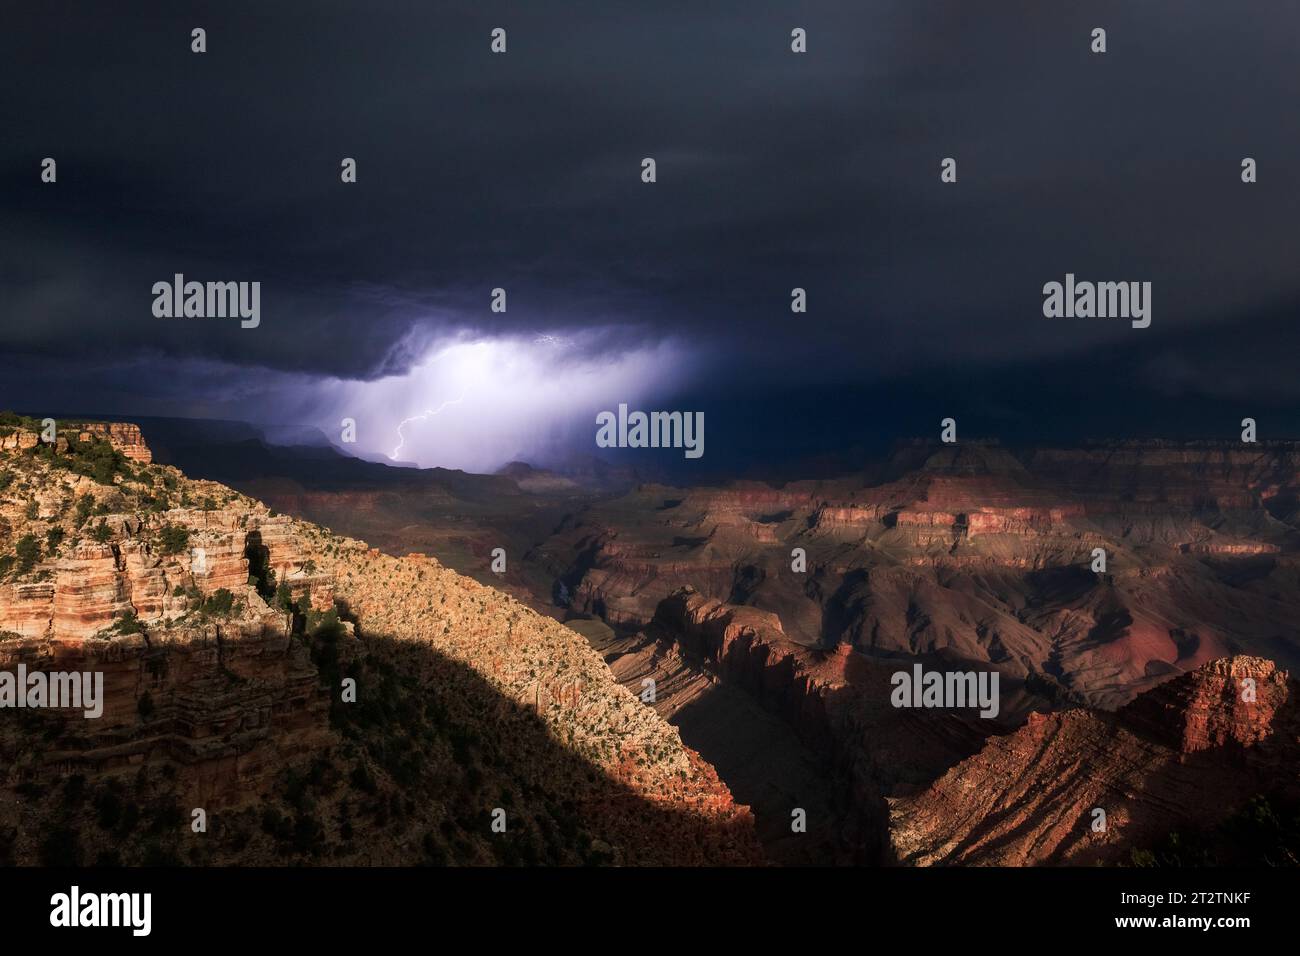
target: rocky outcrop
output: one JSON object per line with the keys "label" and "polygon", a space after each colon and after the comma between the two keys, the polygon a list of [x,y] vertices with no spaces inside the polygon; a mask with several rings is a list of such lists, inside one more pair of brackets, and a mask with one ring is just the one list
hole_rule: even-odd
{"label": "rocky outcrop", "polygon": [[0,589],[0,630],[24,636],[40,636],[48,634],[52,624],[55,584],[51,580],[8,585]]}
{"label": "rocky outcrop", "polygon": [[21,451],[33,448],[39,443],[39,437],[37,433],[22,429],[17,429],[6,435],[0,436],[0,450],[11,451]]}
{"label": "rocky outcrop", "polygon": [[880,506],[861,507],[857,506],[832,506],[828,505],[817,508],[812,518],[812,526],[815,531],[821,533],[833,533],[839,531],[864,531],[879,524],[883,519],[884,512]]}
{"label": "rocky outcrop", "polygon": [[[22,862],[91,858],[119,862],[330,860],[349,862],[751,864],[763,862],[748,808],[737,803],[715,772],[657,713],[616,682],[597,654],[573,631],[422,556],[398,559],[283,515],[223,488],[147,464],[91,483],[39,455],[12,450],[24,485],[0,505],[11,540],[33,543],[0,592],[0,671],[89,671],[104,678],[104,713],[88,720],[80,710],[29,709],[0,726],[0,859]],[[203,808],[213,822],[212,839],[189,841],[191,808]],[[60,503],[47,518],[27,503],[44,493]],[[491,827],[497,810],[510,815],[509,837]],[[206,503],[203,508],[166,506],[175,500]]]}
{"label": "rocky outcrop", "polygon": [[1282,789],[1293,798],[1300,789],[1295,769],[1300,750],[1297,684],[1267,659],[1238,657],[1214,661],[1142,695],[1115,715],[1080,709],[1035,717],[1010,736],[991,739],[979,753],[960,763],[920,793],[891,800],[890,829],[893,849],[899,861],[910,864],[1077,865],[1126,862],[1134,850],[1149,846],[1177,829],[1214,824],[1255,795]]}
{"label": "rocky outcrop", "polygon": [[[160,517],[110,513],[101,519],[111,536],[106,542],[80,541],[50,563],[54,581],[0,585],[0,615],[11,622],[14,632],[29,635],[49,633],[54,640],[75,642],[98,636],[128,612],[145,622],[157,622],[186,613],[193,602],[177,592],[195,588],[202,597],[223,589],[242,597],[250,584],[252,554],[262,571],[275,575],[266,580],[286,584],[294,601],[308,595],[319,611],[334,606],[334,581],[329,575],[316,573],[290,518],[269,516],[264,510],[239,513],[175,508]],[[164,553],[159,536],[164,527],[188,531],[186,548],[174,553]]]}
{"label": "rocky outcrop", "polygon": [[[63,433],[56,438],[56,451],[61,454],[67,451],[70,438],[74,436],[82,442],[107,441],[127,458],[142,465],[152,463],[152,452],[146,443],[138,426],[130,423],[109,422],[75,423],[56,422],[55,428]],[[26,428],[17,428],[6,435],[0,436],[0,451],[23,451],[36,447],[41,439],[39,432]]]}
{"label": "rocky outcrop", "polygon": [[145,442],[139,426],[134,424],[114,422],[110,423],[96,422],[72,426],[80,429],[79,439],[84,442],[98,438],[107,439],[115,448],[132,461],[142,464],[150,464],[153,459],[151,451]]}
{"label": "rocky outcrop", "polygon": [[57,640],[79,642],[96,634],[126,613],[134,610],[131,591],[131,579],[117,549],[113,545],[88,542],[75,546],[70,553],[58,561],[52,605],[52,636]]}
{"label": "rocky outcrop", "polygon": [[1140,696],[1117,713],[1122,725],[1162,742],[1184,754],[1221,749],[1248,750],[1264,743],[1277,732],[1284,736],[1297,730],[1294,718],[1281,713],[1286,708],[1297,710],[1296,684],[1271,661],[1250,657],[1235,657],[1211,661],[1185,677],[1167,683]]}

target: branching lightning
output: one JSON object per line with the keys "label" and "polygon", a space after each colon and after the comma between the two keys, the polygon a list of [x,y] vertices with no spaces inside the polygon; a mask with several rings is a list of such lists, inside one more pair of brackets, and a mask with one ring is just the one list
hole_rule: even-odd
{"label": "branching lightning", "polygon": [[399,442],[390,455],[390,460],[396,460],[398,455],[404,446],[405,438],[403,430],[407,424],[418,421],[423,421],[437,415],[447,408],[462,403],[465,397],[463,392],[457,399],[445,401],[435,409],[429,409],[422,413],[404,419],[397,427]]}

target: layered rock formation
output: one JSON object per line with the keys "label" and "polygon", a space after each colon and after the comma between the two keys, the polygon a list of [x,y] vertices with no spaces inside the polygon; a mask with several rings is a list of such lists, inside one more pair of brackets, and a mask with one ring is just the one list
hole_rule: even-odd
{"label": "layered rock formation", "polygon": [[1076,865],[1127,862],[1135,849],[1153,845],[1174,830],[1213,824],[1260,793],[1281,793],[1284,800],[1300,796],[1300,709],[1297,705],[1298,684],[1269,661],[1244,656],[1214,661],[1147,692],[1114,715],[1084,710],[1034,716],[1010,736],[991,739],[979,753],[960,763],[918,794],[891,800],[890,838],[899,861],[909,864]]}
{"label": "layered rock formation", "polygon": [[[0,500],[11,553],[0,599],[0,671],[87,671],[103,675],[104,715],[88,720],[78,711],[0,711],[0,856],[16,862],[261,862],[289,858],[381,863],[583,862],[705,864],[762,862],[750,814],[668,724],[615,681],[599,657],[575,632],[418,554],[399,560],[268,509],[227,489],[149,464],[146,449],[137,447],[136,468],[90,484],[77,470],[76,444],[49,453],[16,445],[0,463],[14,478]],[[214,840],[191,840],[190,808],[202,808],[217,828]],[[129,829],[139,817],[120,817],[123,806],[150,819],[149,840]],[[97,808],[99,830],[75,811],[88,799]],[[54,502],[48,517],[29,505],[40,495]],[[104,434],[131,439],[130,431],[112,426]]]}
{"label": "layered rock formation", "polygon": [[0,450],[11,451],[21,451],[35,447],[39,442],[39,437],[36,433],[26,430],[19,429],[0,437]]}
{"label": "layered rock formation", "polygon": [[[682,490],[650,485],[617,500],[590,503],[528,555],[541,572],[563,582],[575,608],[630,631],[647,625],[661,602],[681,586],[693,586],[709,597],[774,612],[792,641],[824,649],[844,641],[869,654],[950,654],[1058,682],[1098,706],[1114,708],[1171,676],[1233,652],[1255,652],[1300,667],[1300,631],[1286,622],[1300,619],[1300,532],[1295,519],[1299,454],[1293,446],[1168,445],[1153,443],[1014,453],[992,446],[906,446],[872,478]],[[1099,552],[1105,554],[1105,572],[1092,571]],[[801,548],[807,572],[794,569]]]}
{"label": "layered rock formation", "polygon": [[[13,623],[12,631],[29,636],[46,636],[55,641],[78,642],[98,635],[129,611],[146,625],[185,615],[193,601],[175,593],[192,587],[203,597],[224,589],[242,597],[250,584],[250,549],[264,551],[263,563],[291,588],[295,599],[310,591],[328,607],[332,599],[332,580],[305,572],[301,547],[289,527],[290,518],[271,518],[264,509],[240,513],[175,509],[162,515],[109,514],[101,519],[109,533],[105,542],[81,540],[46,560],[44,568],[53,574],[53,582],[15,582],[0,586],[0,614]],[[163,528],[181,528],[187,532],[187,549],[175,554],[163,554],[158,538]]]}
{"label": "layered rock formation", "polygon": [[149,464],[153,460],[151,451],[145,442],[139,426],[131,423],[112,423],[95,422],[73,426],[80,429],[79,438],[83,442],[92,440],[97,437],[106,439],[129,459],[140,464]]}
{"label": "layered rock formation", "polygon": [[[1049,706],[1051,701],[1008,675],[1001,688],[1001,720],[980,719],[970,712],[897,709],[890,703],[891,681],[902,662],[868,659],[845,643],[829,651],[803,647],[786,636],[776,615],[747,607],[724,604],[687,587],[667,597],[643,634],[597,641],[613,673],[630,689],[643,692],[646,679],[654,681],[655,708],[682,729],[683,737],[723,772],[728,784],[754,806],[767,847],[781,862],[878,864],[887,858],[887,814],[885,798],[928,783],[958,761],[978,751],[989,734],[1006,733],[1029,708]],[[791,837],[790,820],[794,810],[803,810],[808,828],[806,837]],[[747,726],[763,725],[764,745],[750,747]],[[737,746],[750,754],[743,764],[734,759]]]}
{"label": "layered rock formation", "polygon": [[[306,649],[289,635],[284,616],[265,610],[259,615],[120,636],[110,640],[12,640],[0,644],[0,671],[16,672],[20,663],[30,672],[86,672],[104,675],[103,715],[87,720],[78,712],[59,712],[62,722],[46,725],[54,739],[37,758],[15,762],[6,769],[8,786],[77,776],[105,779],[132,768],[169,766],[179,778],[181,790],[193,805],[213,810],[240,805],[266,791],[282,767],[321,751],[332,739],[326,718],[329,703]],[[8,727],[6,746],[23,751]]]}

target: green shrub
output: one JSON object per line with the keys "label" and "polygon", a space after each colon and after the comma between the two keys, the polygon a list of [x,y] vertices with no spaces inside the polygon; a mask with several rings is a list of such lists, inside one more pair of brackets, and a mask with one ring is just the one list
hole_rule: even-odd
{"label": "green shrub", "polygon": [[294,609],[293,600],[290,590],[286,584],[280,583],[276,589],[274,600],[274,606],[287,613]]}
{"label": "green shrub", "polygon": [[173,555],[183,553],[188,547],[190,531],[183,527],[169,524],[162,529],[160,535],[160,542],[162,553],[166,555]]}
{"label": "green shrub", "polygon": [[130,476],[131,472],[127,458],[107,440],[97,439],[84,443],[74,438],[69,441],[67,466],[74,472],[91,478],[99,484],[113,485],[117,475]]}
{"label": "green shrub", "polygon": [[16,543],[15,547],[20,574],[30,570],[41,557],[41,545],[34,535],[28,534],[21,537]]}
{"label": "green shrub", "polygon": [[144,633],[144,627],[138,619],[136,612],[133,609],[122,613],[114,622],[111,630],[122,635],[139,634]]}
{"label": "green shrub", "polygon": [[200,607],[200,613],[206,617],[230,617],[234,604],[234,596],[227,588],[220,588],[204,599]]}
{"label": "green shrub", "polygon": [[75,506],[74,515],[75,526],[79,529],[83,526],[90,516],[95,506],[95,500],[92,494],[87,493],[78,498]]}

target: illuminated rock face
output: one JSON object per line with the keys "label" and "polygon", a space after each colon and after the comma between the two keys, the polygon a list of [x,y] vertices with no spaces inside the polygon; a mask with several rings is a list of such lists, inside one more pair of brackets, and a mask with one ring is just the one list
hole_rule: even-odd
{"label": "illuminated rock face", "polygon": [[[0,721],[0,852],[24,863],[40,859],[40,833],[72,827],[89,848],[134,862],[150,860],[146,838],[96,827],[94,816],[60,817],[62,803],[19,800],[14,787],[56,788],[75,776],[101,802],[107,794],[163,815],[163,842],[185,847],[173,810],[201,807],[223,820],[203,851],[222,863],[333,859],[353,863],[427,863],[431,845],[444,862],[513,862],[478,824],[479,802],[508,800],[525,858],[541,846],[557,862],[712,864],[764,862],[749,812],[669,724],[620,685],[581,636],[503,594],[455,574],[423,554],[400,560],[283,515],[217,485],[148,464],[101,485],[15,446],[0,465],[21,472],[24,490],[0,496],[5,544],[28,539],[47,543],[0,587],[0,671],[86,671],[104,678],[103,715],[43,710],[32,722]],[[272,582],[311,602],[292,611],[263,597]],[[323,781],[309,812],[300,801],[302,779]],[[272,826],[268,808],[300,819],[287,831]],[[56,502],[50,518],[27,506],[41,494]],[[205,508],[165,506],[162,501],[208,502]],[[382,755],[416,753],[398,765]]]}
{"label": "illuminated rock face", "polygon": [[39,437],[36,433],[20,429],[0,438],[0,450],[25,450],[35,447],[39,442]]}
{"label": "illuminated rock face", "polygon": [[131,580],[120,560],[119,553],[112,545],[88,542],[77,545],[70,554],[58,561],[55,582],[52,623],[53,636],[56,640],[79,641],[92,636],[134,608],[131,598]]}
{"label": "illuminated rock face", "polygon": [[[25,636],[48,635],[56,640],[76,642],[101,635],[127,613],[146,623],[165,622],[192,609],[193,600],[183,593],[194,588],[202,598],[223,589],[244,600],[258,600],[250,591],[250,554],[258,556],[260,569],[274,573],[274,580],[287,586],[294,601],[308,594],[317,611],[333,607],[334,589],[332,577],[315,572],[289,517],[271,517],[263,511],[177,509],[157,515],[111,514],[100,517],[111,537],[103,542],[82,540],[65,548],[59,557],[45,561],[52,580],[13,583],[0,587],[0,618],[9,623],[0,627]],[[188,532],[187,548],[176,554],[164,553],[156,536],[162,527],[182,528]]]}
{"label": "illuminated rock face", "polygon": [[1167,683],[1133,701],[1119,712],[1123,724],[1156,738],[1186,754],[1222,748],[1240,754],[1265,743],[1277,732],[1284,738],[1288,731],[1294,736],[1296,723],[1281,712],[1289,705],[1293,711],[1298,702],[1295,683],[1270,660],[1241,656],[1213,661],[1184,677]]}
{"label": "illuminated rock face", "polygon": [[[617,820],[618,806],[588,806],[587,811],[641,844],[641,862],[754,863],[762,860],[748,807],[737,805],[716,771],[683,743],[677,731],[616,680],[600,656],[574,630],[532,612],[513,598],[448,570],[424,555],[395,559],[355,542],[352,548],[318,559],[365,630],[419,643],[484,675],[504,698],[538,714],[553,735],[607,778],[649,801],[649,820],[661,811],[674,814],[678,821],[667,831],[659,830],[654,848],[642,842],[652,831],[644,819]],[[527,772],[566,774],[566,770],[538,765]]]}
{"label": "illuminated rock face", "polygon": [[113,446],[131,460],[143,464],[152,463],[152,453],[145,442],[140,429],[137,425],[128,423],[88,423],[80,426],[81,430],[80,439],[85,442],[96,436],[108,439]]}
{"label": "illuminated rock face", "polygon": [[47,635],[51,626],[55,588],[54,583],[47,581],[15,584],[0,588],[0,628],[23,636],[36,637]]}
{"label": "illuminated rock face", "polygon": [[[83,442],[105,439],[127,458],[139,464],[150,464],[153,459],[151,450],[145,441],[139,427],[135,424],[115,422],[71,423],[55,421],[58,431],[75,431],[78,439]],[[0,439],[0,450],[22,451],[33,448],[40,443],[40,436],[37,432],[19,428]],[[56,446],[61,454],[67,449],[68,439],[60,435]]]}
{"label": "illuminated rock face", "polygon": [[[0,589],[0,616],[15,622],[14,631],[31,636],[48,633],[53,640],[75,642],[98,636],[128,613],[147,623],[164,622],[189,610],[191,601],[176,591],[196,587],[200,595],[209,595],[222,587],[241,597],[248,591],[248,561],[245,555],[247,532],[216,532],[207,527],[191,529],[191,550],[178,555],[162,555],[150,535],[157,529],[126,516],[108,516],[105,523],[120,530],[108,542],[81,541],[51,563],[54,580],[30,584],[17,582]],[[187,513],[180,511],[162,516],[164,522],[183,528]],[[203,523],[211,525],[210,516]]]}
{"label": "illuminated rock face", "polygon": [[[1294,800],[1300,787],[1294,770],[1300,757],[1300,725],[1296,704],[1300,686],[1271,662],[1247,656],[1216,660],[1145,693],[1113,716],[1081,710],[1033,717],[1011,736],[992,738],[979,753],[958,764],[922,792],[891,801],[890,833],[894,852],[902,862],[919,865],[953,864],[1002,865],[1128,863],[1132,851],[1156,843],[1174,831],[1213,824],[1257,794],[1281,792]],[[1246,680],[1253,681],[1254,700],[1242,699]]]}

